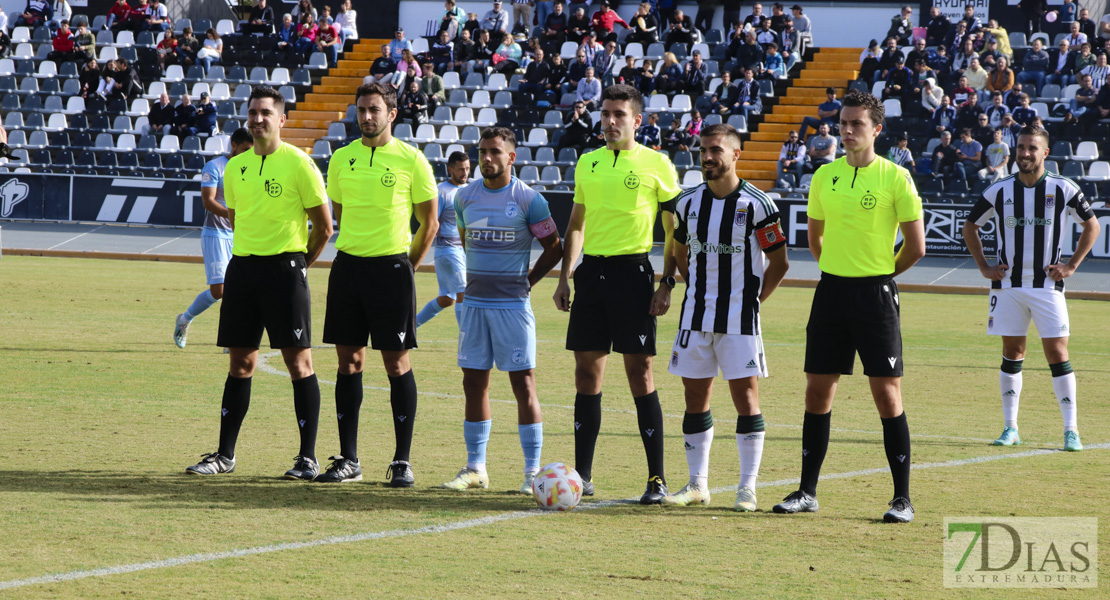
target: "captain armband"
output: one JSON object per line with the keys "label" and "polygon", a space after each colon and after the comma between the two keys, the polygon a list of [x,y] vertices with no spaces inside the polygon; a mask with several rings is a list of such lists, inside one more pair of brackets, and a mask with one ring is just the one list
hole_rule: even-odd
{"label": "captain armband", "polygon": [[552,217],[549,217],[535,224],[530,225],[529,228],[536,239],[543,239],[557,232],[557,228]]}
{"label": "captain armband", "polygon": [[766,226],[756,230],[756,234],[760,247],[764,250],[780,245],[786,242],[787,240],[782,230],[780,221],[776,221]]}

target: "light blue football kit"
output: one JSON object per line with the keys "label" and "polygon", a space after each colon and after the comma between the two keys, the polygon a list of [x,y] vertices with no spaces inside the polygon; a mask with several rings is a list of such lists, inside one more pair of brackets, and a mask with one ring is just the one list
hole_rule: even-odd
{"label": "light blue football kit", "polygon": [[[458,186],[449,181],[438,184],[438,209],[439,229],[433,243],[435,269],[439,289],[437,298],[431,300],[417,313],[416,322],[418,327],[430,320],[444,309],[438,302],[439,296],[454,299],[465,290],[466,278],[465,255],[457,226],[454,205],[455,194],[465,186]],[[455,307],[456,320],[459,320],[463,306],[456,302]]]}

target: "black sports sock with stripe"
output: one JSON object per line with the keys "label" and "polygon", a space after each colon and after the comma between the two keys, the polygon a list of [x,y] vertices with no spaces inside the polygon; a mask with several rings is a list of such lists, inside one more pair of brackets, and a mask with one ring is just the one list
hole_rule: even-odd
{"label": "black sports sock with stripe", "polygon": [[909,499],[909,485],[911,466],[910,454],[911,444],[907,420],[904,410],[903,413],[896,417],[881,419],[883,428],[885,450],[892,475],[894,487],[894,496]]}

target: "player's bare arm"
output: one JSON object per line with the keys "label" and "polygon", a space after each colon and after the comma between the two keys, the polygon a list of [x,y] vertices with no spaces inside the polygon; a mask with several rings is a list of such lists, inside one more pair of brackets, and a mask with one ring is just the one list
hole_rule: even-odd
{"label": "player's bare arm", "polygon": [[1008,269],[1007,265],[1000,263],[993,266],[989,265],[984,255],[982,244],[979,233],[980,226],[969,220],[964,223],[962,230],[962,234],[969,252],[984,277],[992,281],[1001,281],[1006,275]]}
{"label": "player's bare arm", "polygon": [[332,211],[336,229],[341,228],[342,204],[336,202],[332,202]]}
{"label": "player's bare arm", "polygon": [[1077,243],[1077,247],[1070,260],[1065,263],[1050,264],[1045,270],[1048,276],[1055,281],[1060,281],[1072,275],[1093,247],[1099,235],[1101,228],[1097,218],[1093,216],[1080,224],[1083,230]]}
{"label": "player's bare arm", "polygon": [[824,220],[816,219],[812,217],[808,217],[807,222],[807,238],[810,251],[816,261],[820,261],[825,225]]}
{"label": "player's bare arm", "polygon": [[528,276],[529,286],[533,287],[563,259],[563,248],[557,231],[539,240],[542,247],[543,251],[531,270]]}
{"label": "player's bare arm", "polygon": [[584,225],[585,209],[583,205],[574,203],[566,230],[566,235],[563,245],[563,256],[559,282],[553,297],[557,309],[566,312],[570,311],[571,297],[569,279],[572,275],[572,271],[581,253],[584,237]]}
{"label": "player's bare arm", "polygon": [[229,210],[218,202],[216,200],[218,188],[212,187],[205,187],[201,189],[202,205],[207,211],[219,217],[226,218],[230,218]]}
{"label": "player's bare arm", "polygon": [[[665,278],[673,276],[675,272],[674,241],[674,225],[675,217],[673,212],[667,211],[661,211],[661,221],[663,226],[665,237],[663,257],[664,261],[662,277]],[[651,300],[649,314],[653,316],[663,316],[669,311],[672,287],[661,281]]]}
{"label": "player's bare arm", "polygon": [[895,270],[894,275],[896,276],[908,270],[918,261],[925,256],[926,250],[923,219],[899,223],[903,238],[903,244],[895,258]]}
{"label": "player's bare arm", "polygon": [[318,259],[334,232],[329,204],[325,203],[306,210],[312,226],[309,236],[306,253],[306,266],[310,266]]}
{"label": "player's bare arm", "polygon": [[677,271],[685,282],[689,282],[689,246],[675,239],[674,244],[674,258]]}
{"label": "player's bare arm", "polygon": [[772,251],[765,254],[769,261],[763,275],[763,284],[759,299],[761,303],[766,301],[783,280],[789,267],[786,244]]}
{"label": "player's bare arm", "polygon": [[419,224],[418,231],[414,234],[409,253],[409,260],[415,270],[419,267],[430,248],[439,229],[438,210],[438,203],[435,198],[414,205],[414,214]]}

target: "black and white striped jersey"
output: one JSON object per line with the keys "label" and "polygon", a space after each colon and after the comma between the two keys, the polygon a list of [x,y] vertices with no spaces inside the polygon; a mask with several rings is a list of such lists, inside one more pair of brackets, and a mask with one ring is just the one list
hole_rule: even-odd
{"label": "black and white striped jersey", "polygon": [[688,246],[689,277],[683,302],[679,327],[686,330],[730,334],[757,335],[760,331],[758,298],[761,291],[765,259],[763,252],[775,250],[787,243],[781,229],[779,210],[769,197],[749,183],[741,180],[739,187],[725,198],[716,198],[705,183],[681,193],[676,199],[676,223],[675,240]]}
{"label": "black and white striped jersey", "polygon": [[997,257],[999,262],[1009,266],[1008,275],[1000,281],[992,282],[992,288],[1001,289],[1014,287],[1064,289],[1064,281],[1053,281],[1045,271],[1046,267],[1061,260],[1061,233],[1069,215],[1079,223],[1095,216],[1087,200],[1077,184],[1065,177],[1048,172],[1032,187],[1025,187],[1016,174],[1003,178],[987,188],[968,216],[968,220],[981,227],[995,217],[999,239]]}

